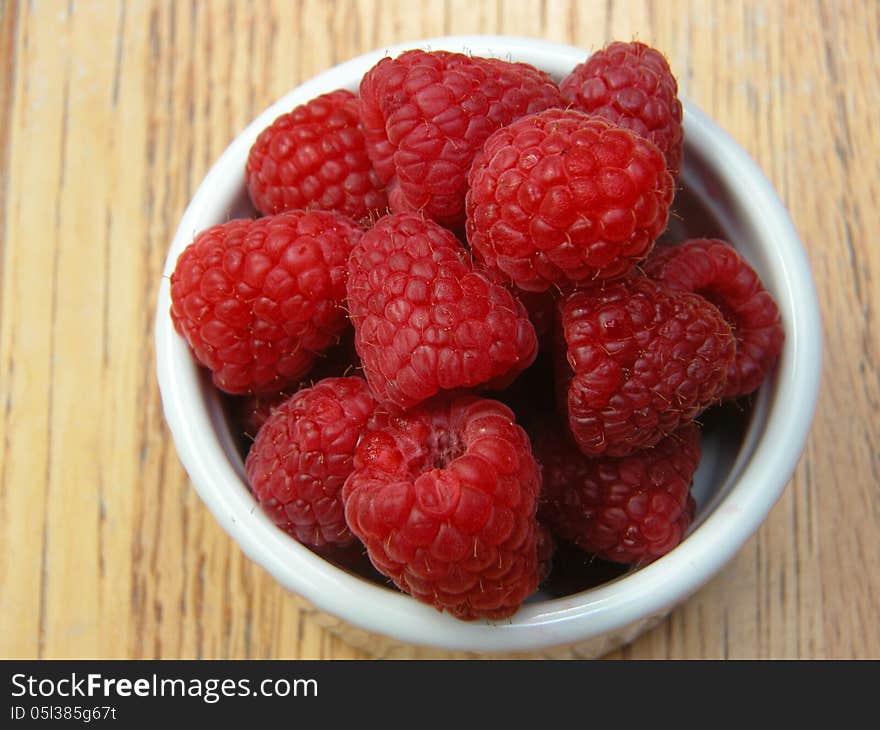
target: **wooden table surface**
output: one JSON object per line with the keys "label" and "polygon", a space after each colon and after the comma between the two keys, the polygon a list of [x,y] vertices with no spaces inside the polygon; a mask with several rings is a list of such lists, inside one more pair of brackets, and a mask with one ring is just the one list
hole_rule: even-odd
{"label": "wooden table surface", "polygon": [[656,628],[613,656],[632,658],[880,658],[880,342],[877,329],[880,268],[880,150],[877,107],[880,102],[880,5],[876,2],[715,2],[393,1],[68,2],[0,0],[0,277],[0,442],[0,657],[364,657],[321,629],[303,605],[248,559],[218,526],[187,480],[164,423],[155,376],[152,331],[156,293],[166,249],[188,200],[211,164],[249,120],[296,84],[354,55],[395,42],[450,33],[499,33],[537,36],[594,49],[613,39],[640,39],[666,51],[684,94],[716,119],[760,163],[790,210],[814,267],[826,335],[823,389],[812,434],[795,476],[762,528],[718,576]]}

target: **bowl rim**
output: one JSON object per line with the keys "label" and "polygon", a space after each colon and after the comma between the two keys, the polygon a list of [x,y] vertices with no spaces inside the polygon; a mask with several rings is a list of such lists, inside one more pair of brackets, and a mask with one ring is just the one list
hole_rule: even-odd
{"label": "bowl rim", "polygon": [[167,255],[158,293],[155,324],[156,367],[164,413],[179,457],[199,495],[222,527],[246,554],[290,590],[306,598],[315,607],[362,629],[413,645],[478,653],[530,651],[584,641],[668,610],[702,586],[733,557],[758,528],[782,494],[803,451],[815,411],[820,384],[822,329],[815,286],[805,250],[784,206],[760,168],[730,136],[691,103],[683,99],[686,140],[711,161],[712,170],[739,196],[737,201],[751,220],[759,220],[773,246],[763,252],[784,290],[776,293],[787,334],[770,404],[765,385],[766,418],[752,454],[723,499],[677,548],[653,563],[603,585],[568,596],[525,604],[511,619],[501,622],[462,622],[402,594],[368,582],[325,561],[283,533],[257,507],[244,482],[242,472],[230,463],[202,395],[199,368],[170,321],[170,276],[178,255],[198,231],[197,224],[218,200],[230,201],[243,185],[243,162],[256,136],[279,115],[325,91],[348,86],[381,58],[414,48],[468,52],[527,62],[544,69],[569,69],[586,58],[586,50],[540,39],[512,36],[463,35],[419,39],[363,54],[329,69],[296,87],[255,118],[231,143],[203,179],[184,212]]}

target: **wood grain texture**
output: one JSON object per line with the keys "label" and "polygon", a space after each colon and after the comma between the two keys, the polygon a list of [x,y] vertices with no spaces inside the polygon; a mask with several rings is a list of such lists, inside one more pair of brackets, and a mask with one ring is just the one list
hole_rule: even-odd
{"label": "wood grain texture", "polygon": [[248,560],[217,525],[189,484],[165,427],[154,373],[153,310],[165,252],[186,203],[213,161],[251,118],[295,85],[341,60],[403,40],[452,33],[504,33],[542,37],[593,49],[612,39],[639,39],[665,50],[684,94],[717,120],[758,161],[788,206],[814,267],[826,336],[823,390],[812,435],[793,480],[761,529],[722,573],[656,628],[613,656],[627,658],[880,657],[880,339],[878,333],[880,158],[877,116],[880,88],[880,4],[873,2],[692,2],[508,0],[408,0],[131,2],[0,0],[0,499],[0,657],[363,657],[320,628],[306,608]]}

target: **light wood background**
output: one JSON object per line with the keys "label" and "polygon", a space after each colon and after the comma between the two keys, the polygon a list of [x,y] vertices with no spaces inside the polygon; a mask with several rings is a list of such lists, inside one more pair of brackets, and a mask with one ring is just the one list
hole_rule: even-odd
{"label": "light wood background", "polygon": [[880,5],[877,1],[755,2],[354,1],[70,2],[0,0],[0,276],[0,442],[0,657],[363,657],[329,634],[221,531],[188,482],[163,421],[154,373],[153,310],[163,259],[184,206],[210,165],[248,120],[297,83],[349,57],[393,42],[449,33],[502,33],[538,36],[595,49],[609,40],[638,38],[666,51],[684,93],[722,124],[758,160],[788,206],[814,267],[825,325],[826,345],[823,391],[812,435],[795,477],[764,526],[722,573],[654,630],[613,656],[631,658],[880,657],[880,342],[877,328],[880,267],[880,117]]}

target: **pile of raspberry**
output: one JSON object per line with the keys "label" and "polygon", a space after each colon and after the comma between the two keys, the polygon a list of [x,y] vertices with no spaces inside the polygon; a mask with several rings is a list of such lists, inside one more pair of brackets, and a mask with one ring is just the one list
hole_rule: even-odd
{"label": "pile of raspberry", "polygon": [[779,310],[752,266],[724,240],[702,239],[656,244],[667,228],[683,158],[682,109],[675,80],[662,53],[641,43],[615,43],[593,54],[559,83],[532,65],[451,53],[414,50],[380,61],[364,75],[357,94],[343,89],[320,96],[275,120],[254,143],[243,174],[258,217],[228,221],[198,233],[178,259],[171,281],[173,324],[229,401],[232,425],[243,438],[249,487],[267,515],[294,539],[340,565],[356,569],[363,555],[378,578],[458,619],[504,620],[556,573],[579,565],[643,566],[680,544],[696,514],[691,485],[700,460],[700,419],[708,409],[752,394],[772,371],[784,342]]}

